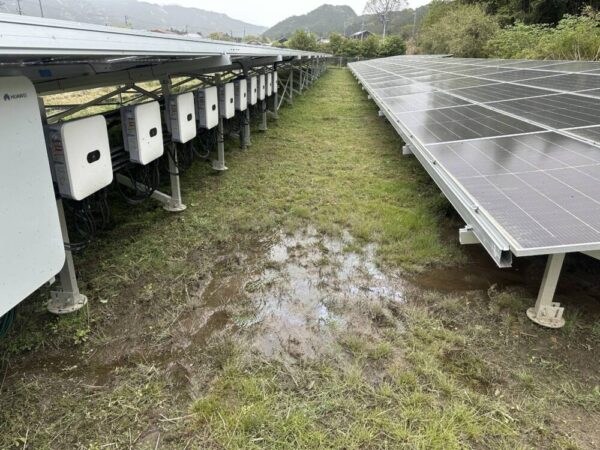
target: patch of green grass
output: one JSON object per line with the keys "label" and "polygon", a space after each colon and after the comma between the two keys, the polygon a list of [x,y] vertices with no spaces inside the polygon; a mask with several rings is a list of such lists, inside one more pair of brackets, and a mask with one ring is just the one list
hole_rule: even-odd
{"label": "patch of green grass", "polygon": [[457,448],[470,444],[487,445],[504,442],[505,437],[511,435],[510,428],[494,418],[486,415],[475,402],[465,399],[441,405],[438,395],[400,375],[394,378],[393,371],[383,370],[386,381],[377,384],[361,366],[353,365],[344,370],[333,370],[328,363],[314,363],[302,368],[302,373],[292,372],[278,364],[245,366],[236,364],[229,368],[212,384],[208,393],[194,404],[192,412],[196,418],[194,429],[209,447],[244,448],[336,448],[356,449],[380,447]]}

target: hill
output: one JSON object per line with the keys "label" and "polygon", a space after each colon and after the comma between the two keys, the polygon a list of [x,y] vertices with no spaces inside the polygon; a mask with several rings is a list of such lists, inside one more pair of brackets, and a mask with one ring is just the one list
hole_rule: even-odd
{"label": "hill", "polygon": [[288,17],[263,33],[263,35],[272,39],[276,39],[289,36],[296,30],[303,29],[317,34],[321,36],[328,35],[332,32],[336,32],[343,33],[345,28],[349,23],[353,23],[358,17],[352,8],[348,6],[337,6],[325,4],[305,15]]}
{"label": "hill", "polygon": [[[157,29],[175,29],[180,31],[199,32],[206,35],[212,32],[220,32],[231,33],[235,36],[240,36],[244,34],[262,34],[267,27],[258,26],[234,19],[226,15],[196,8],[190,8],[173,5],[158,5],[136,0],[43,0],[44,17],[104,25],[119,26],[150,30]],[[40,16],[40,11],[38,0],[20,0],[23,15]],[[1,0],[0,5],[0,12],[17,13],[18,9],[17,0]]]}
{"label": "hill", "polygon": [[[334,32],[348,35],[361,30],[367,30],[377,34],[382,34],[382,24],[375,15],[357,15],[350,6],[335,6],[325,4],[307,14],[300,16],[293,16],[286,19],[264,32],[264,36],[273,39],[278,39],[282,37],[288,37],[295,31],[299,29],[307,30],[325,38]],[[415,21],[415,9],[406,9],[392,14],[388,26],[388,32],[392,34],[399,34],[407,38],[412,32],[413,25]],[[418,25],[429,7],[425,5],[416,9],[416,19]]]}

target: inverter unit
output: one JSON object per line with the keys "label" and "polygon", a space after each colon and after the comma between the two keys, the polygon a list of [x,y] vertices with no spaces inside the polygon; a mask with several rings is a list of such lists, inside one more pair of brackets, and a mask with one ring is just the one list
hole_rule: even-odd
{"label": "inverter unit", "polygon": [[169,96],[169,116],[171,133],[173,142],[184,143],[188,142],[196,137],[197,131],[195,115],[195,111],[194,96],[192,92],[182,94]]}
{"label": "inverter unit", "polygon": [[99,115],[48,126],[49,145],[54,164],[54,171],[60,194],[65,197],[75,200],[82,200],[97,192],[111,183],[113,179],[113,174],[110,148],[106,121],[103,116]]}
{"label": "inverter unit", "polygon": [[272,96],[273,92],[273,73],[271,72],[269,72],[266,77],[266,94],[268,97]]}
{"label": "inverter unit", "polygon": [[274,71],[273,74],[273,91],[274,93],[278,93],[279,89],[278,82],[278,75],[277,71]]}
{"label": "inverter unit", "polygon": [[258,83],[258,100],[262,100],[261,101],[265,99],[266,91],[266,77],[263,73],[259,76]]}
{"label": "inverter unit", "polygon": [[196,91],[196,107],[198,126],[205,129],[211,129],[217,126],[219,118],[218,103],[218,91],[216,86],[200,89]]}
{"label": "inverter unit", "polygon": [[0,155],[0,191],[2,199],[0,205],[0,317],[5,314],[57,274],[63,267],[65,260],[65,252],[48,156],[36,91],[30,80],[24,77],[0,77],[0,133],[2,140]]}
{"label": "inverter unit", "polygon": [[235,117],[235,91],[233,83],[228,83],[219,86],[219,112],[221,117],[225,119],[229,119]]}
{"label": "inverter unit", "polygon": [[125,149],[129,152],[131,162],[146,165],[162,156],[164,152],[164,148],[160,107],[158,102],[154,101],[142,104],[128,106],[121,108],[122,128]]}
{"label": "inverter unit", "polygon": [[235,96],[235,109],[239,111],[244,111],[247,109],[248,97],[247,93],[248,83],[246,79],[242,79],[240,80],[236,80],[234,84]]}
{"label": "inverter unit", "polygon": [[256,105],[258,98],[258,80],[256,76],[253,76],[247,80],[248,84],[248,96],[249,104],[252,105]]}

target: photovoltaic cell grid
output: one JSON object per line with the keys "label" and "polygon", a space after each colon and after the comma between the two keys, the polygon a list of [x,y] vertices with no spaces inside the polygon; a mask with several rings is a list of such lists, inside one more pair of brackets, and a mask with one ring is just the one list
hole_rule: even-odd
{"label": "photovoltaic cell grid", "polygon": [[[600,98],[600,63],[589,62],[494,60],[427,57],[399,57],[356,63],[350,67],[380,105],[393,115],[393,119],[427,152],[427,160],[443,169],[468,196],[496,223],[517,256],[600,249]],[[386,74],[385,85],[371,85],[370,80]]]}

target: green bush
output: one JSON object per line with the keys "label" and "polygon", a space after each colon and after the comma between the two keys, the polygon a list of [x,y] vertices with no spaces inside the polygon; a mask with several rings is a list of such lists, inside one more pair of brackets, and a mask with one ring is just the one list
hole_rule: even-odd
{"label": "green bush", "polygon": [[391,35],[382,40],[381,36],[373,35],[361,40],[347,38],[337,33],[332,33],[329,38],[330,42],[322,47],[321,50],[332,54],[336,56],[373,58],[378,57],[400,55],[406,53],[406,46],[404,40],[399,36],[395,35]]}
{"label": "green bush", "polygon": [[451,54],[462,57],[487,57],[486,43],[499,31],[499,25],[494,17],[486,14],[484,7],[478,4],[470,5],[453,2],[434,1],[431,5],[428,14],[425,19],[418,40],[418,44],[422,53],[435,54]]}
{"label": "green bush", "polygon": [[380,48],[381,42],[381,38],[374,35],[372,35],[360,42],[360,56],[368,58],[372,58],[378,56]]}
{"label": "green bush", "polygon": [[600,60],[600,13],[588,7],[581,16],[565,15],[555,28],[545,25],[527,25],[520,23],[502,29],[489,41],[486,47],[490,56],[505,58],[563,59],[568,60]]}
{"label": "green bush", "polygon": [[389,56],[403,55],[406,51],[406,45],[404,41],[400,36],[396,36],[392,35],[385,38],[384,42],[380,44],[378,52],[378,56],[384,57]]}

